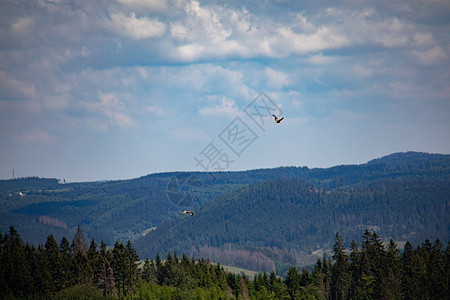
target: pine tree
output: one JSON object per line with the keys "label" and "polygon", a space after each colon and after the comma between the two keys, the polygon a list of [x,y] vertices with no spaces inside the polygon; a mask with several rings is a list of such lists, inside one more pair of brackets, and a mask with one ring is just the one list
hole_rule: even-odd
{"label": "pine tree", "polygon": [[418,293],[417,288],[420,283],[417,281],[415,269],[415,253],[413,248],[409,241],[405,243],[401,260],[402,262],[402,293],[406,299],[416,299]]}
{"label": "pine tree", "polygon": [[68,287],[72,285],[74,281],[74,275],[72,271],[73,270],[72,266],[74,263],[73,257],[71,249],[69,242],[66,238],[67,237],[63,237],[60,243],[59,248],[61,255],[61,270],[63,283],[64,281],[63,289]]}
{"label": "pine tree", "polygon": [[350,253],[350,283],[349,298],[353,298],[355,296],[357,287],[359,283],[360,277],[361,279],[361,254],[358,247],[357,243],[353,240],[350,247],[351,252]]}
{"label": "pine tree", "polygon": [[348,256],[344,253],[345,247],[344,249],[343,241],[338,232],[336,236],[335,242],[333,246],[333,264],[331,272],[332,284],[331,288],[332,292],[332,297],[337,300],[341,300],[345,299],[348,293],[349,287],[349,275]]}
{"label": "pine tree", "polygon": [[300,275],[296,267],[292,266],[293,267],[290,267],[286,276],[285,283],[287,287],[288,292],[292,299],[295,299],[299,293],[300,289]]}
{"label": "pine tree", "polygon": [[375,296],[379,299],[385,299],[388,297],[386,287],[387,289],[387,268],[385,256],[384,246],[381,242],[380,238],[376,232],[373,232],[369,243],[368,252],[368,256],[370,261],[371,269],[372,273],[376,280],[375,292]]}
{"label": "pine tree", "polygon": [[158,285],[162,285],[165,281],[165,276],[163,266],[163,264],[160,256],[157,252],[155,265],[156,267],[156,276]]}
{"label": "pine tree", "polygon": [[330,261],[325,258],[327,257],[324,257],[322,267],[323,280],[324,290],[325,296],[326,294],[326,299],[328,300],[332,299],[331,288],[332,285],[331,268],[332,270],[331,266]]}
{"label": "pine tree", "polygon": [[387,249],[386,258],[386,262],[388,267],[386,271],[385,278],[386,276],[386,282],[387,298],[392,299],[399,299],[403,298],[401,291],[402,290],[401,285],[401,267],[400,252],[398,248],[396,243],[391,239],[388,245]]}
{"label": "pine tree", "polygon": [[127,279],[127,257],[125,251],[125,247],[123,244],[116,241],[116,242],[112,251],[112,266],[114,273],[114,277],[116,281],[115,284],[119,298],[126,295]]}
{"label": "pine tree", "polygon": [[99,279],[99,275],[101,267],[101,264],[100,255],[97,249],[98,245],[95,241],[96,240],[92,239],[87,254],[88,263],[92,272],[90,275],[90,284],[95,285],[93,286],[98,285]]}
{"label": "pine tree", "polygon": [[127,295],[128,293],[132,296],[130,297],[133,298],[133,294],[136,283],[137,282],[139,273],[138,272],[138,265],[139,257],[134,249],[130,240],[129,239],[125,248],[126,264],[126,275]]}
{"label": "pine tree", "polygon": [[23,297],[32,290],[31,281],[30,266],[26,258],[25,248],[18,232],[13,226],[10,226],[9,232],[9,236],[6,238],[4,252],[5,258],[2,264],[4,268],[5,276],[4,280],[5,280],[9,290],[16,296]]}
{"label": "pine tree", "polygon": [[37,289],[37,293],[40,297],[47,298],[51,296],[52,290],[52,280],[51,275],[49,269],[49,261],[47,257],[46,252],[43,246],[39,245],[35,252],[35,256],[33,260],[35,264],[34,266],[35,270],[34,269],[35,282]]}
{"label": "pine tree", "polygon": [[426,262],[427,267],[427,276],[426,293],[433,299],[444,299],[446,294],[444,294],[445,286],[449,283],[446,282],[445,271],[444,254],[443,245],[438,238],[432,246],[426,245],[432,248],[427,249],[428,254],[427,256],[428,258]]}
{"label": "pine tree", "polygon": [[447,244],[447,245],[444,256],[445,274],[445,282],[443,294],[445,295],[449,295],[450,293],[450,239]]}
{"label": "pine tree", "polygon": [[76,234],[74,236],[72,244],[72,251],[74,256],[76,256],[78,252],[81,252],[82,254],[86,254],[88,249],[88,246],[86,241],[85,240],[84,234],[81,228],[80,224],[78,224],[78,226]]}
{"label": "pine tree", "polygon": [[147,283],[152,282],[156,282],[156,268],[155,264],[153,260],[154,259],[150,260],[147,257],[144,263],[141,275],[141,278],[147,282]]}
{"label": "pine tree", "polygon": [[110,262],[113,258],[107,248],[106,244],[102,241],[100,247],[99,259],[100,261],[100,271],[98,275],[98,287],[103,290],[103,296],[106,297],[113,296],[116,294],[115,281],[114,272],[111,266]]}
{"label": "pine tree", "polygon": [[61,254],[57,243],[53,236],[54,235],[49,235],[46,241],[45,246],[45,250],[46,258],[48,261],[48,267],[50,274],[51,280],[51,284],[52,292],[56,292],[64,288],[64,283],[63,265],[62,267],[63,262]]}

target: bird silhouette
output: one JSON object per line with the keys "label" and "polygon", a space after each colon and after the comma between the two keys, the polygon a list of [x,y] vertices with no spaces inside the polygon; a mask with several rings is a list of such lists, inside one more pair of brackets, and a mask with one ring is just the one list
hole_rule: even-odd
{"label": "bird silhouette", "polygon": [[275,123],[279,123],[285,118],[283,117],[280,119],[279,120],[277,116],[273,114],[274,119]]}
{"label": "bird silhouette", "polygon": [[188,215],[193,216],[193,212],[191,211],[189,211],[183,210],[182,213],[186,214],[190,214]]}

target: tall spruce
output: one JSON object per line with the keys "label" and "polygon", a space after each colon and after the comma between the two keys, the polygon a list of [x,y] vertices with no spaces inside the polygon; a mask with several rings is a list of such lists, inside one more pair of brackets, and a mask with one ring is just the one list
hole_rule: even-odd
{"label": "tall spruce", "polygon": [[62,290],[64,286],[64,279],[65,281],[63,270],[64,270],[63,265],[63,260],[57,243],[53,236],[54,235],[49,235],[46,241],[45,246],[45,255],[48,262],[48,268],[50,273],[51,281],[51,287],[53,292],[56,292]]}
{"label": "tall spruce", "polygon": [[125,247],[126,267],[126,276],[127,294],[130,294],[132,299],[133,297],[134,291],[139,275],[138,267],[139,257],[136,252],[136,250],[132,247],[132,243],[129,239]]}
{"label": "tall spruce", "polygon": [[116,242],[112,251],[112,266],[114,273],[115,282],[115,286],[117,289],[117,295],[120,297],[118,298],[126,296],[127,282],[127,256],[125,251],[125,247],[123,244],[116,241]]}
{"label": "tall spruce", "polygon": [[333,263],[331,273],[332,282],[331,289],[333,299],[337,300],[341,300],[346,299],[349,289],[349,272],[348,257],[345,253],[345,248],[341,236],[337,232],[333,249]]}
{"label": "tall spruce", "polygon": [[114,272],[111,266],[112,255],[107,249],[106,245],[102,240],[100,247],[99,258],[100,264],[100,268],[98,276],[98,286],[103,292],[103,297],[107,297],[116,295],[115,281]]}

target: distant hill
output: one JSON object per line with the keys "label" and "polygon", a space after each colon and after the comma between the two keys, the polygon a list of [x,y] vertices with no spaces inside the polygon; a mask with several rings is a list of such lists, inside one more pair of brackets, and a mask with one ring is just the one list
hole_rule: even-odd
{"label": "distant hill", "polygon": [[411,151],[407,152],[403,152],[395,153],[376,159],[369,161],[368,164],[382,164],[386,165],[390,167],[402,167],[404,168],[410,166],[423,166],[429,164],[448,167],[449,155],[439,154],[432,154],[420,152],[414,152]]}
{"label": "distant hill", "polygon": [[[254,264],[270,268],[275,262],[278,266],[284,262],[309,263],[310,252],[323,253],[338,228],[346,239],[360,235],[365,226],[382,231],[382,236],[423,241],[426,231],[431,239],[448,233],[448,213],[450,172],[450,155],[407,152],[393,154],[359,165],[344,165],[327,168],[284,167],[233,172],[219,172],[215,173],[195,172],[190,173],[178,172],[153,174],[130,180],[62,184],[56,179],[34,177],[0,181],[0,230],[5,233],[10,225],[14,225],[26,241],[36,244],[45,242],[45,237],[52,233],[58,238],[66,234],[70,239],[79,223],[87,236],[111,245],[117,240],[121,242],[134,241],[141,255],[152,255],[156,250],[166,254],[168,250],[188,251],[195,255],[207,254],[218,259],[237,254],[233,250],[240,250],[240,259],[247,259],[250,255]],[[179,214],[181,209],[195,210],[194,218]],[[409,221],[402,211],[409,213]],[[290,253],[281,248],[292,249]]]}
{"label": "distant hill", "polygon": [[[301,264],[305,256],[300,253],[310,253],[322,249],[330,249],[337,230],[348,244],[353,240],[359,242],[365,229],[375,230],[384,237],[400,241],[419,242],[427,238],[439,238],[445,242],[449,236],[450,185],[448,181],[432,180],[414,180],[410,181],[386,180],[352,189],[340,189],[333,191],[322,189],[318,190],[298,179],[276,179],[249,186],[215,199],[194,212],[194,216],[180,216],[169,221],[134,243],[142,257],[151,257],[168,250],[195,255],[207,256],[209,247],[212,256],[224,263],[250,268],[262,268],[258,271],[269,271],[277,263],[287,262]],[[250,250],[246,255],[236,259],[239,252],[214,254],[219,249],[245,249]],[[261,255],[258,262],[252,256]],[[234,260],[229,261],[232,255]]]}

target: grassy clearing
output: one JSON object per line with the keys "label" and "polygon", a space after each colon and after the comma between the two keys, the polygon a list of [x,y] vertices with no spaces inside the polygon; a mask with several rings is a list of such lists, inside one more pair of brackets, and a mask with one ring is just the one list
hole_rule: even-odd
{"label": "grassy clearing", "polygon": [[260,272],[250,270],[237,267],[231,266],[222,265],[225,270],[231,272],[235,274],[244,274],[247,276],[251,279],[253,279],[254,276]]}

